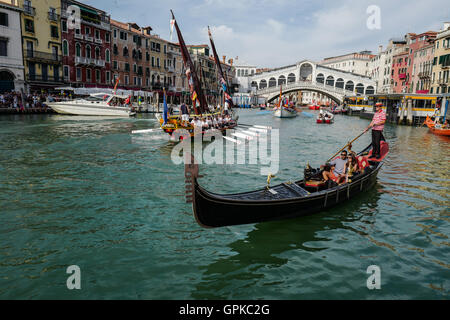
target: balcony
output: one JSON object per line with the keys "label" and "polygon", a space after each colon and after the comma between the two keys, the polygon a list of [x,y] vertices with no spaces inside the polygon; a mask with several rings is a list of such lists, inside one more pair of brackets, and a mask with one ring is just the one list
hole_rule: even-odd
{"label": "balcony", "polygon": [[405,79],[406,77],[406,73],[403,73],[399,74],[399,79]]}
{"label": "balcony", "polygon": [[100,40],[99,38],[97,39],[96,37],[95,42],[95,43],[100,44],[104,43],[103,42],[101,38]]}
{"label": "balcony", "polygon": [[173,73],[175,72],[175,68],[173,66],[169,66],[166,68],[168,72]]}
{"label": "balcony", "polygon": [[74,36],[75,39],[83,40],[83,36],[84,35],[80,34],[75,33]]}
{"label": "balcony", "polygon": [[94,38],[87,35],[85,35],[85,40],[88,41],[93,42],[94,39],[92,39]]}
{"label": "balcony", "polygon": [[419,72],[418,75],[419,78],[430,78],[431,74],[430,72]]}
{"label": "balcony", "polygon": [[54,21],[56,22],[58,21],[60,16],[57,14],[53,12],[48,12],[48,18],[50,21]]}
{"label": "balcony", "polygon": [[75,65],[86,64],[88,64],[87,60],[88,59],[84,57],[80,57],[76,56],[75,59]]}
{"label": "balcony", "polygon": [[40,82],[53,83],[57,83],[62,82],[62,77],[56,76],[58,77],[50,76],[46,76],[31,74],[27,73],[29,74],[26,74],[26,80],[30,82]]}
{"label": "balcony", "polygon": [[29,60],[37,60],[45,62],[61,63],[62,61],[62,56],[58,55],[59,54],[41,52],[37,51],[25,50],[25,58]]}
{"label": "balcony", "polygon": [[101,67],[105,67],[105,60],[95,59],[91,59],[94,60],[94,64],[97,66]]}
{"label": "balcony", "polygon": [[24,14],[30,16],[34,16],[36,15],[36,11],[34,7],[29,6],[25,5],[23,9],[24,9]]}

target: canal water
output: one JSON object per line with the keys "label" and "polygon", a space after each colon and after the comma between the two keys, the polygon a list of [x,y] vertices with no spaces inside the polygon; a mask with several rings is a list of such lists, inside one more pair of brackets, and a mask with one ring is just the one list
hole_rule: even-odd
{"label": "canal water", "polygon": [[[448,299],[450,286],[449,156],[450,139],[429,134],[425,128],[386,125],[385,132],[391,151],[379,175],[376,187],[344,205],[312,216],[286,221],[204,230],[196,224],[191,207],[184,202],[184,167],[172,164],[170,157],[173,145],[149,135],[131,135],[132,130],[156,127],[156,122],[150,114],[128,119],[89,118],[54,115],[0,116],[0,299]],[[280,168],[272,184],[301,178],[307,161],[316,168],[368,125],[368,121],[357,117],[337,116],[334,125],[318,125],[313,118],[302,115],[294,119],[276,119],[270,113],[253,110],[239,110],[241,123],[267,125],[280,129]],[[267,178],[260,175],[261,164],[243,165],[201,165],[200,170],[204,177],[200,181],[208,190],[225,193],[252,190],[265,185]],[[81,290],[68,290],[66,268],[77,264],[81,271]],[[377,264],[381,271],[381,290],[367,289],[367,267]],[[370,135],[366,134],[354,145],[353,150],[360,150],[370,143]]]}

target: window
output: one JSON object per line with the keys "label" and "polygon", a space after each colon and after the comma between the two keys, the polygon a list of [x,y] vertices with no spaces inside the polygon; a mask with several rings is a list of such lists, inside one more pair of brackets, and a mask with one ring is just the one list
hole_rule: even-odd
{"label": "window", "polygon": [[4,13],[5,12],[0,12],[0,25],[5,26],[7,27],[8,25],[8,14]]}
{"label": "window", "polygon": [[25,31],[29,32],[34,33],[34,24],[33,20],[27,19],[24,20],[25,26]]}
{"label": "window", "polygon": [[68,56],[69,55],[69,51],[68,44],[67,40],[63,40],[63,44],[62,42],[63,48],[63,54],[64,56]]}
{"label": "window", "polygon": [[100,31],[99,30],[95,30],[95,37],[96,39],[100,39]]}
{"label": "window", "polygon": [[117,61],[113,61],[113,68],[114,70],[118,70],[118,62]]}
{"label": "window", "polygon": [[91,69],[86,69],[86,80],[87,82],[91,82]]}
{"label": "window", "polygon": [[159,43],[151,42],[151,50],[156,52],[160,52],[160,45]]}
{"label": "window", "polygon": [[3,39],[0,39],[0,56],[7,56],[7,40]]}
{"label": "window", "polygon": [[88,35],[90,34],[90,29],[91,28],[87,27],[85,29],[85,34]]}
{"label": "window", "polygon": [[110,43],[110,33],[105,33],[105,41],[106,43]]}
{"label": "window", "polygon": [[115,44],[114,43],[113,49],[113,53],[114,55],[118,55],[119,54],[117,45]]}
{"label": "window", "polygon": [[152,67],[155,67],[155,58],[153,57],[151,57],[151,63]]}
{"label": "window", "polygon": [[58,27],[57,26],[53,26],[52,24],[51,29],[51,37],[55,38],[59,38],[58,29]]}
{"label": "window", "polygon": [[125,71],[129,71],[128,72],[130,71],[130,67],[129,63],[125,63]]}
{"label": "window", "polygon": [[127,38],[127,33],[123,31],[120,31],[120,38],[121,40],[125,40],[126,42]]}
{"label": "window", "polygon": [[117,38],[117,29],[114,29],[113,32],[113,37],[116,38]]}
{"label": "window", "polygon": [[110,61],[110,51],[107,49],[105,52],[105,59],[108,64]]}
{"label": "window", "polygon": [[85,53],[86,58],[91,58],[91,48],[88,44],[86,47],[86,55]]}
{"label": "window", "polygon": [[129,76],[127,75],[125,75],[125,84],[128,85],[129,83]]}
{"label": "window", "polygon": [[128,57],[129,55],[128,49],[129,48],[125,47],[123,49],[123,55],[124,57]]}
{"label": "window", "polygon": [[111,79],[110,78],[110,71],[106,71],[106,75],[105,73],[106,77],[106,82],[107,84],[110,83]]}
{"label": "window", "polygon": [[70,68],[69,66],[65,66],[63,67],[64,79],[68,80],[70,75]]}
{"label": "window", "polygon": [[62,20],[61,23],[62,32],[68,32],[67,26],[67,22],[66,20]]}
{"label": "window", "polygon": [[157,67],[160,67],[160,58],[157,58]]}
{"label": "window", "polygon": [[76,79],[77,81],[81,81],[82,77],[81,72],[81,68],[77,68],[76,71]]}
{"label": "window", "polygon": [[79,57],[81,56],[81,45],[78,43],[76,43],[76,56]]}
{"label": "window", "polygon": [[97,83],[101,83],[101,75],[100,70],[96,70],[96,81]]}

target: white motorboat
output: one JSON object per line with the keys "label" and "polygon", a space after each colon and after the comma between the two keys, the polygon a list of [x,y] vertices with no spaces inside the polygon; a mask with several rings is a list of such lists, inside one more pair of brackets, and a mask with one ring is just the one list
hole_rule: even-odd
{"label": "white motorboat", "polygon": [[276,108],[274,111],[274,116],[280,118],[292,118],[297,116],[297,111],[294,109],[282,107],[280,108]]}
{"label": "white motorboat", "polygon": [[128,96],[124,96],[106,93],[98,93],[96,94],[92,94],[86,98],[67,101],[53,102],[47,101],[47,105],[52,108],[56,112],[61,114],[94,116],[112,116],[127,117],[135,115],[134,107],[129,103]]}

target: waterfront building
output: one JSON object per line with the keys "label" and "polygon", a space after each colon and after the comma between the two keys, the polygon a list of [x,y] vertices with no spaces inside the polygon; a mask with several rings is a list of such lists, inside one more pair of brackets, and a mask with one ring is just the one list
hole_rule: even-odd
{"label": "waterfront building", "polygon": [[[210,47],[206,44],[202,44],[200,45],[189,45],[187,46],[193,62],[196,66],[200,81],[208,103],[213,104],[218,103],[221,92],[219,86],[219,82],[216,64],[213,57],[210,54]],[[225,61],[226,56],[223,56],[223,60],[219,61],[222,67],[223,72],[230,87],[231,93],[235,92],[233,85],[237,83],[234,79],[235,75],[235,69],[232,64],[234,62],[230,59],[227,64]]]}
{"label": "waterfront building", "polygon": [[236,72],[236,80],[238,87],[237,91],[243,93],[248,93],[252,92],[252,87],[250,86],[249,77],[255,75],[257,70],[257,67],[246,62],[238,59],[238,57],[234,60],[234,64]]}
{"label": "waterfront building", "polygon": [[445,94],[450,93],[450,78],[449,74],[450,70],[450,22],[445,22],[442,30],[440,30],[436,36],[435,43],[435,50],[433,62],[432,75],[432,85],[430,93],[441,94]]}
{"label": "waterfront building", "polygon": [[62,70],[62,66],[60,16],[61,0],[19,0],[19,7],[23,9],[21,22],[23,54],[24,58],[25,78],[27,85],[27,89],[31,91],[40,91],[44,89],[52,89],[63,84]]}
{"label": "waterfront building", "polygon": [[325,66],[335,69],[345,71],[364,76],[368,76],[370,72],[369,63],[374,56],[371,51],[360,51],[362,52],[357,52],[338,56],[325,58],[318,64]]}
{"label": "waterfront building", "polygon": [[19,8],[17,0],[0,0],[0,92],[11,91],[19,91],[24,90],[24,71],[22,47],[21,26],[21,15],[22,9]]}
{"label": "waterfront building", "polygon": [[391,73],[392,93],[404,93],[408,92],[409,80],[409,75],[407,72],[410,63],[409,56],[409,51],[404,51],[393,56],[392,60]]}
{"label": "waterfront building", "polygon": [[410,64],[407,73],[410,80],[409,88],[408,92],[413,93],[429,93],[431,84],[432,65],[434,56],[434,41],[438,32],[431,31],[411,36],[409,40],[409,58]]}
{"label": "waterfront building", "polygon": [[152,28],[149,26],[145,27],[141,27],[134,23],[124,23],[111,19],[112,37],[112,55],[114,78],[120,80],[118,87],[129,90],[154,90],[162,92],[163,87],[169,89],[168,87],[173,85],[173,77],[174,73],[173,62],[173,57],[169,59],[170,54],[168,52],[169,42],[160,38],[159,36],[151,34]]}
{"label": "waterfront building", "polygon": [[[393,57],[398,54],[405,52],[408,50],[407,46],[407,42],[404,36],[403,38],[394,38],[390,39],[385,51],[384,52],[384,61],[382,81],[381,83],[381,75],[379,76],[380,86],[377,91],[380,93],[393,93],[394,82],[392,79],[392,71]],[[381,64],[380,66],[380,73],[381,71]]]}
{"label": "waterfront building", "polygon": [[[103,11],[74,0],[61,0],[61,6],[62,10],[61,15],[63,69],[64,81],[74,87],[112,87],[111,64],[111,42],[110,17]],[[69,6],[75,6],[79,7],[81,16],[79,28],[70,28],[68,21],[69,16],[67,10]]]}
{"label": "waterfront building", "polygon": [[371,59],[369,63],[369,76],[375,81],[376,87],[377,92],[379,92],[383,84],[386,60],[386,51],[383,50],[383,46],[381,45],[380,44],[378,54],[376,55],[372,58]]}

